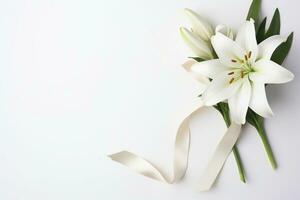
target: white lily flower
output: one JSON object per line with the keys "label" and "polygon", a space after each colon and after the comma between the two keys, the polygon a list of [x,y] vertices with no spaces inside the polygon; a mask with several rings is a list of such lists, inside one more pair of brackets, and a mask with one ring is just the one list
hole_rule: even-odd
{"label": "white lily flower", "polygon": [[187,9],[184,10],[186,15],[190,22],[193,32],[194,32],[203,40],[207,42],[210,42],[210,39],[214,34],[212,26],[203,19],[196,13],[193,10],[185,8]]}
{"label": "white lily flower", "polygon": [[[214,34],[214,32],[212,26],[204,20],[196,13],[190,9],[186,9],[184,10],[186,15],[189,20],[192,27],[190,30],[183,27],[180,28],[180,33],[182,37],[185,42],[195,54],[196,56],[205,60],[209,60],[214,58],[213,51],[211,44],[211,38]],[[214,31],[222,33],[231,38],[233,38],[233,34],[232,30],[227,27],[223,25],[218,25]]]}
{"label": "white lily flower", "polygon": [[279,35],[271,36],[257,45],[255,30],[253,20],[244,22],[238,32],[235,41],[218,32],[211,39],[213,47],[219,59],[216,59],[200,62],[193,65],[190,70],[201,75],[203,75],[213,79],[203,94],[204,105],[210,106],[223,101],[228,100],[230,111],[231,120],[239,124],[244,124],[248,107],[254,110],[255,112],[263,117],[269,117],[273,115],[272,111],[267,101],[265,89],[265,84],[275,84],[289,82],[295,77],[291,72],[270,60],[273,52],[285,39]]}
{"label": "white lily flower", "polygon": [[180,28],[180,33],[184,41],[190,48],[195,54],[196,56],[205,60],[208,60],[213,59],[212,49],[211,44],[202,40],[200,37],[187,29],[183,27]]}
{"label": "white lily flower", "polygon": [[198,73],[194,73],[191,69],[194,64],[198,62],[194,60],[189,60],[182,65],[185,70],[189,73],[198,81],[205,87],[207,87],[208,86],[210,82],[209,78],[205,76]]}
{"label": "white lily flower", "polygon": [[216,33],[218,33],[218,32],[223,34],[230,38],[231,39],[235,38],[234,37],[234,34],[232,30],[233,29],[231,29],[228,27],[224,25],[218,25],[215,30]]}
{"label": "white lily flower", "polygon": [[196,55],[196,56],[205,60],[213,59],[213,50],[212,48],[210,38],[214,35],[213,30],[211,25],[203,20],[202,18],[193,11],[189,9],[185,9],[185,13],[190,22],[191,26],[191,30],[189,30],[185,28],[180,28],[180,33],[182,37],[185,42]]}

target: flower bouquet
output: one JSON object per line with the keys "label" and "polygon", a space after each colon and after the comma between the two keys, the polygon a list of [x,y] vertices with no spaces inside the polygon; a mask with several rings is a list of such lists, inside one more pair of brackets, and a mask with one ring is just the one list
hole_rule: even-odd
{"label": "flower bouquet", "polygon": [[193,113],[205,106],[212,106],[221,113],[228,129],[219,142],[202,176],[200,186],[200,190],[209,190],[220,172],[229,154],[233,151],[241,181],[246,182],[244,170],[237,146],[235,145],[241,132],[241,127],[248,123],[255,127],[260,137],[271,165],[274,170],[277,165],[264,128],[264,119],[271,117],[273,113],[268,103],[266,95],[266,88],[268,84],[274,84],[285,83],[293,80],[294,76],[290,71],[281,66],[291,47],[293,39],[293,32],[287,38],[280,35],[280,14],[278,8],[275,11],[269,27],[266,27],[267,18],[261,19],[260,14],[261,0],[253,0],[247,16],[242,22],[240,28],[235,32],[230,28],[224,25],[219,25],[214,28],[199,15],[190,9],[185,9],[185,13],[189,20],[191,25],[190,29],[184,28],[180,28],[180,33],[184,41],[195,54],[182,66],[199,81],[205,85],[205,89],[198,97],[200,102],[198,108],[188,115],[179,126],[175,142],[174,165],[173,178],[168,178],[156,167],[144,159],[132,153],[125,151],[110,155],[112,159],[127,166],[139,173],[153,179],[169,183],[177,182],[184,176],[186,171],[189,147],[189,120]]}

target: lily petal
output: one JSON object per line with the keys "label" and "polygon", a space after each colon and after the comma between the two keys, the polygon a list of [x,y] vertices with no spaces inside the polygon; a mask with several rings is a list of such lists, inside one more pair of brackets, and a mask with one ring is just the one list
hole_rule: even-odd
{"label": "lily petal", "polygon": [[269,117],[273,116],[273,113],[269,105],[267,100],[265,88],[265,84],[263,83],[252,82],[252,95],[249,106],[251,109],[261,116],[266,118]]}
{"label": "lily petal", "polygon": [[231,28],[230,30],[230,28],[226,26],[221,24],[222,25],[217,25],[217,27],[215,29],[216,34],[218,32],[223,34],[233,40],[234,36],[234,34],[232,30]]}
{"label": "lily petal", "polygon": [[255,61],[258,53],[258,47],[256,39],[256,34],[255,30],[254,21],[252,20],[248,21],[247,21],[242,25],[237,34],[236,39],[235,41],[239,44],[246,53],[251,52],[251,56],[250,59],[253,63]]}
{"label": "lily petal", "polygon": [[232,59],[239,58],[243,57],[244,53],[244,51],[240,48],[238,44],[236,43],[231,39],[227,37],[221,33],[217,32],[216,35],[211,38],[212,45],[216,53],[221,60],[226,64],[231,66],[236,65],[240,66],[239,65],[237,62],[236,64],[231,61]]}
{"label": "lily petal", "polygon": [[204,76],[200,74],[193,71],[191,70],[192,66],[199,62],[197,62],[193,60],[190,60],[186,62],[182,65],[184,69],[188,72],[197,80],[201,83],[205,85],[208,85],[210,82],[209,78],[206,77],[208,76]]}
{"label": "lily petal", "polygon": [[200,36],[203,40],[208,42],[213,34],[213,30],[210,24],[208,23],[204,20],[196,13],[190,9],[187,9],[186,7],[185,11],[186,15],[188,18],[191,24],[193,31]]}
{"label": "lily petal", "polygon": [[244,78],[242,82],[243,82],[240,86],[236,93],[232,97],[228,99],[228,103],[230,111],[231,120],[236,123],[239,124],[245,124],[246,118],[246,116],[250,100],[251,94],[251,87],[250,82],[248,78]]}
{"label": "lily petal", "polygon": [[185,42],[197,56],[206,60],[213,59],[212,50],[208,43],[204,41],[199,37],[198,37],[187,29],[182,27],[181,29],[180,27],[180,32],[182,37]]}
{"label": "lily petal", "polygon": [[210,106],[214,105],[219,102],[221,102],[233,96],[238,89],[242,82],[243,81],[238,81],[231,83],[230,82],[230,81],[227,74],[222,73],[219,76],[212,80],[212,81],[208,86],[202,96],[203,97],[203,101],[206,106]]}
{"label": "lily petal", "polygon": [[283,37],[279,35],[275,35],[268,38],[261,42],[258,46],[258,58],[256,59],[270,59],[272,55],[275,50],[281,43],[285,42],[286,39]]}
{"label": "lily petal", "polygon": [[193,72],[200,75],[208,77],[213,79],[221,73],[227,70],[229,68],[227,67],[221,63],[219,59],[214,59],[212,60],[205,61],[201,62],[198,62],[192,65],[190,69]]}
{"label": "lily petal", "polygon": [[285,83],[290,81],[293,80],[294,76],[291,72],[274,62],[270,60],[261,59],[255,63],[253,67],[255,71],[255,72],[250,73],[250,79],[254,82],[268,83],[271,84]]}

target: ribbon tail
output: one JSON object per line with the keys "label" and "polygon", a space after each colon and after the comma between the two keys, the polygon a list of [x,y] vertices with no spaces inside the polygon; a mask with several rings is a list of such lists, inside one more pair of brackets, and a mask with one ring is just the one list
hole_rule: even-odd
{"label": "ribbon tail", "polygon": [[236,124],[232,123],[228,129],[219,142],[208,164],[207,165],[201,178],[200,187],[200,191],[206,191],[210,189],[214,183],[224,164],[227,158],[231,152],[233,147],[235,144],[240,134],[241,130],[241,125]]}
{"label": "ribbon tail", "polygon": [[165,175],[156,167],[151,163],[145,159],[130,152],[126,151],[122,151],[118,153],[110,155],[109,156],[111,159],[124,165],[128,167],[137,173],[145,176],[155,180],[165,182],[170,184],[178,181],[183,178],[185,174],[187,169],[188,159],[190,140],[189,119],[192,114],[200,109],[201,107],[196,110],[187,116],[181,123],[177,131],[175,142],[174,156],[173,167],[173,175],[170,179]]}
{"label": "ribbon tail", "polygon": [[174,159],[173,164],[174,168],[173,177],[175,178],[171,181],[176,182],[182,179],[185,175],[187,168],[188,162],[188,158],[190,146],[190,134],[189,123],[189,119],[192,114],[185,118],[184,120],[181,124],[177,132],[177,133],[175,141],[174,154]]}
{"label": "ribbon tail", "polygon": [[[188,163],[188,159],[190,144],[190,139],[189,120],[192,116],[195,113],[203,107],[198,105],[198,108],[185,117],[177,130],[177,135],[176,135],[174,152],[173,171],[173,176],[169,178],[150,162],[143,158],[130,152],[126,151],[122,151],[118,153],[109,156],[111,159],[124,165],[136,172],[140,174],[155,180],[171,184],[180,180],[184,177],[187,169]],[[232,123],[228,129],[219,142],[214,152],[212,157],[207,166],[201,179],[200,186],[201,191],[209,190],[214,183],[226,160],[238,138],[240,134],[241,129],[241,125],[239,125]]]}
{"label": "ribbon tail", "polygon": [[110,155],[109,156],[111,159],[122,164],[126,166],[135,172],[150,178],[153,179],[164,182],[169,182],[163,175],[153,164],[146,160],[130,152],[126,151],[123,151]]}

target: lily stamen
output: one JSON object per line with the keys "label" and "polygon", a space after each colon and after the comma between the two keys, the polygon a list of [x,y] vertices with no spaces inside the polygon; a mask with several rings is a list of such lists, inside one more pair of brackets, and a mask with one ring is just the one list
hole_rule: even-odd
{"label": "lily stamen", "polygon": [[249,50],[248,56],[249,60],[252,54],[251,50],[250,52]]}
{"label": "lily stamen", "polygon": [[233,75],[235,73],[233,72],[229,72],[228,75]]}
{"label": "lily stamen", "polygon": [[246,54],[245,53],[244,57],[247,62],[248,60],[248,55]]}
{"label": "lily stamen", "polygon": [[244,71],[241,71],[241,78],[244,78]]}
{"label": "lily stamen", "polygon": [[229,84],[232,84],[234,80],[234,78],[231,78],[231,81],[230,79]]}
{"label": "lily stamen", "polygon": [[238,61],[234,59],[230,60],[235,63]]}

